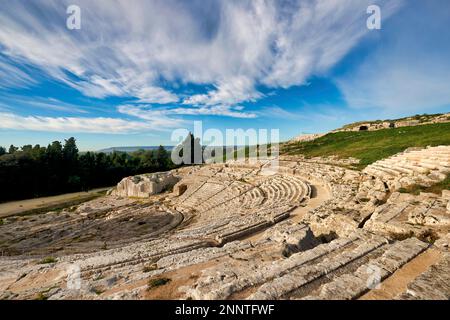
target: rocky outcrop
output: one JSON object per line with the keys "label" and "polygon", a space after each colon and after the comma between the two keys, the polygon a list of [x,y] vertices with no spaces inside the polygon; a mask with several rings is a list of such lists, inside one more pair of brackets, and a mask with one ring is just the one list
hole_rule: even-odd
{"label": "rocky outcrop", "polygon": [[174,186],[179,180],[179,178],[175,176],[170,172],[164,172],[160,173],[156,173],[141,175],[130,177],[125,178],[117,185],[116,189],[111,192],[111,195],[126,197],[147,198],[153,195],[157,194]]}
{"label": "rocky outcrop", "polygon": [[355,123],[333,131],[334,132],[357,131],[373,131],[392,128],[396,128],[416,126],[450,122],[450,112],[445,114],[429,115],[422,115],[400,119],[394,120],[377,121],[365,122],[361,122]]}
{"label": "rocky outcrop", "polygon": [[444,254],[444,256],[439,263],[432,266],[425,272],[411,282],[407,287],[407,291],[399,295],[396,299],[403,300],[450,300],[450,254]]}
{"label": "rocky outcrop", "polygon": [[312,141],[321,137],[325,135],[326,134],[302,134],[290,140],[289,142],[305,142]]}

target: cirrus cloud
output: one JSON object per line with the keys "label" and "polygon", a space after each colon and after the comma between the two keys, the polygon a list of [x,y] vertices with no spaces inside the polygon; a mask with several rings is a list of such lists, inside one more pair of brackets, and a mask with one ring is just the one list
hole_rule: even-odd
{"label": "cirrus cloud", "polygon": [[[274,1],[256,0],[197,1],[157,0],[135,2],[131,6],[128,0],[80,0],[76,2],[82,9],[82,30],[72,31],[65,29],[66,9],[72,0],[46,0],[38,4],[20,0],[8,4],[0,13],[0,51],[18,63],[28,64],[39,69],[50,78],[60,81],[80,91],[86,96],[100,98],[115,96],[135,98],[142,103],[174,104],[180,100],[179,95],[172,90],[171,83],[178,82],[185,84],[211,85],[216,88],[204,94],[195,94],[182,100],[183,105],[229,105],[255,101],[264,96],[256,88],[261,85],[276,88],[304,84],[310,76],[326,72],[357,44],[367,31],[365,24],[367,5],[375,3],[382,5],[384,20],[399,8],[387,0],[343,0],[339,1],[295,0]],[[34,80],[19,72],[16,76],[16,84]],[[3,65],[0,71],[13,67]]]}
{"label": "cirrus cloud", "polygon": [[121,134],[146,131],[151,130],[160,130],[161,128],[150,123],[139,121],[127,121],[122,119],[101,117],[94,118],[74,117],[55,117],[33,116],[23,116],[11,113],[4,112],[0,112],[0,129],[21,130],[55,132],[88,133],[115,134]]}

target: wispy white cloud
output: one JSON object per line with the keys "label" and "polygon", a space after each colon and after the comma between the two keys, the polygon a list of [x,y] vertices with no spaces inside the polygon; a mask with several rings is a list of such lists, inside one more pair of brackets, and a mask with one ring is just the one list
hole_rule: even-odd
{"label": "wispy white cloud", "polygon": [[170,113],[181,115],[201,115],[224,116],[236,118],[244,118],[246,119],[255,118],[258,116],[256,113],[252,112],[243,111],[244,107],[240,106],[220,105],[215,105],[211,106],[205,105],[207,106],[203,105],[198,107],[180,108],[175,108],[170,110]]}
{"label": "wispy white cloud", "polygon": [[[131,6],[128,0],[80,0],[76,2],[82,8],[82,30],[70,31],[65,28],[65,8],[73,2],[69,0],[49,0],[39,3],[39,9],[28,1],[18,1],[10,2],[0,13],[0,47],[3,54],[38,68],[50,77],[66,83],[88,96],[102,98],[110,96],[133,97],[144,103],[156,103],[167,104],[179,102],[180,98],[166,85],[174,82],[213,85],[216,89],[201,95],[196,94],[183,100],[184,105],[220,106],[212,109],[218,110],[247,101],[254,101],[264,96],[256,89],[260,84],[276,88],[303,84],[310,75],[324,73],[345,55],[367,31],[365,24],[367,6],[372,3],[389,4],[387,0],[357,0],[323,1],[316,0],[280,1],[251,0],[197,1],[156,0],[135,2]],[[19,72],[14,83],[19,84],[34,81]],[[383,10],[384,19],[388,17],[394,9]]]}
{"label": "wispy white cloud", "polygon": [[67,113],[77,113],[86,114],[90,112],[88,110],[94,108],[91,106],[86,106],[73,104],[49,97],[26,97],[8,94],[4,94],[4,96],[0,97],[0,101],[3,105],[8,106],[9,110],[13,110],[18,105],[24,108],[28,108],[39,109],[47,111],[55,111]]}
{"label": "wispy white cloud", "polygon": [[172,118],[167,116],[167,110],[161,109],[155,109],[150,106],[146,105],[122,105],[117,108],[117,110],[119,113],[150,122],[156,127],[163,128],[173,128],[180,125],[184,123],[184,120]]}
{"label": "wispy white cloud", "polygon": [[4,112],[0,112],[0,129],[37,131],[54,132],[87,133],[115,134],[136,133],[151,130],[161,130],[161,128],[150,122],[138,121],[129,121],[122,119],[98,117],[94,118],[72,117],[54,117],[32,116],[23,116],[11,113]]}
{"label": "wispy white cloud", "polygon": [[222,81],[217,84],[215,90],[211,90],[206,94],[197,94],[184,99],[183,104],[188,105],[209,105],[207,106],[224,104],[229,105],[237,104],[244,101],[255,101],[262,97],[263,95],[255,90],[253,81],[246,77],[241,76],[230,79],[226,81]]}
{"label": "wispy white cloud", "polygon": [[183,121],[169,116],[180,115],[187,115],[196,116],[200,115],[215,116],[225,116],[237,118],[254,118],[258,115],[254,113],[242,111],[244,107],[238,106],[215,105],[213,106],[185,107],[165,108],[155,108],[150,105],[122,105],[117,108],[118,112],[141,119],[156,121],[163,121],[169,125],[173,126],[176,124],[181,124]]}
{"label": "wispy white cloud", "polygon": [[286,119],[292,120],[307,119],[307,117],[300,112],[292,112],[280,107],[275,105],[276,106],[269,106],[261,108],[262,109],[257,112],[258,116],[272,118],[283,119],[288,120]]}
{"label": "wispy white cloud", "polygon": [[4,60],[0,55],[0,88],[15,88],[28,87],[37,83],[38,82],[34,79],[24,71],[13,64]]}

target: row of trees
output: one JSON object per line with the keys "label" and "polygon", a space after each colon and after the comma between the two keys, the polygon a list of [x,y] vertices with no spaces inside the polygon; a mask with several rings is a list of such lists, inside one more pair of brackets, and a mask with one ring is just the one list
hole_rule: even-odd
{"label": "row of trees", "polygon": [[161,146],[155,150],[140,150],[133,153],[114,152],[110,154],[90,152],[80,154],[75,141],[73,137],[66,140],[64,144],[58,141],[53,142],[46,147],[28,145],[18,148],[12,145],[7,152],[6,148],[0,147],[0,202],[80,191],[86,191],[93,188],[116,185],[123,177],[137,174],[169,170],[175,167],[171,160],[170,154]]}

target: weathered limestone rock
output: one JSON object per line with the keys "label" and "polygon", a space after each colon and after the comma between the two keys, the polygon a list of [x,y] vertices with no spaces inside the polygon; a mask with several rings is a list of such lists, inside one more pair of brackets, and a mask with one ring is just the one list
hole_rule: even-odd
{"label": "weathered limestone rock", "polygon": [[450,250],[450,233],[447,233],[447,234],[435,242],[434,245],[436,247],[441,251],[445,252],[449,252]]}
{"label": "weathered limestone rock", "polygon": [[187,185],[184,183],[178,183],[174,186],[173,190],[173,194],[176,196],[181,196],[187,189]]}
{"label": "weathered limestone rock", "polygon": [[350,217],[342,214],[333,214],[323,219],[316,219],[309,222],[310,226],[313,231],[315,235],[333,238],[337,236],[344,237],[349,235],[354,232],[354,230],[358,228],[358,223]]}
{"label": "weathered limestone rock", "polygon": [[116,188],[112,193],[112,195],[127,197],[147,198],[149,196],[157,194],[175,185],[179,180],[179,178],[175,176],[170,172],[164,172],[160,173],[156,173],[141,175],[130,177],[125,178],[118,184]]}
{"label": "weathered limestone rock", "polygon": [[294,253],[302,251],[308,250],[316,246],[320,243],[314,236],[310,228],[305,225],[301,224],[295,224],[290,221],[285,221],[278,224],[273,228],[265,232],[264,237],[280,244],[281,246],[281,251],[284,256],[289,256]]}
{"label": "weathered limestone rock", "polygon": [[361,266],[353,273],[340,276],[335,278],[330,282],[322,287],[318,296],[309,296],[305,299],[322,299],[335,300],[354,299],[359,297],[364,293],[370,290],[371,287],[376,285],[375,281],[381,281],[391,275],[402,266],[422,252],[427,248],[426,244],[414,238],[411,238],[387,247],[388,248],[381,257],[369,261],[368,263]]}
{"label": "weathered limestone rock", "polygon": [[396,298],[402,300],[450,300],[450,254],[445,253],[442,259],[436,264],[430,267],[429,269],[414,280],[407,286],[407,291]]}
{"label": "weathered limestone rock", "polygon": [[442,198],[447,201],[447,213],[449,213],[450,215],[450,190],[443,190],[442,193]]}
{"label": "weathered limestone rock", "polygon": [[417,116],[411,117],[406,118],[393,121],[381,121],[362,123],[357,123],[350,125],[344,127],[333,131],[334,132],[357,131],[373,131],[391,128],[397,128],[413,126],[425,125],[429,124],[442,123],[450,122],[450,113],[445,114],[429,116],[425,115],[418,118]]}

